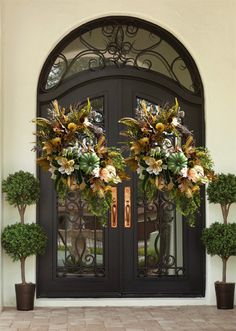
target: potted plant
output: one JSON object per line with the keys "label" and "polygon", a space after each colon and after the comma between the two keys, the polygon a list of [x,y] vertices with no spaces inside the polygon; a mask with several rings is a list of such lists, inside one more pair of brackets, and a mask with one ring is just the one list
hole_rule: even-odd
{"label": "potted plant", "polygon": [[234,299],[235,283],[227,283],[226,278],[227,262],[230,256],[236,256],[236,223],[228,223],[228,216],[231,204],[236,202],[236,176],[232,174],[219,174],[214,181],[209,184],[207,191],[208,195],[208,199],[210,203],[220,204],[223,217],[223,223],[215,222],[210,227],[203,230],[202,239],[207,251],[211,256],[218,255],[222,260],[222,281],[215,282],[215,287],[217,303],[217,309],[233,309],[234,305]]}
{"label": "potted plant", "polygon": [[25,224],[24,216],[27,205],[35,204],[39,198],[39,184],[37,179],[31,174],[28,172],[20,171],[8,176],[6,180],[3,180],[2,187],[4,193],[6,193],[6,199],[10,205],[17,207],[20,217],[20,223],[16,223],[5,228],[2,233],[2,245],[6,252],[14,261],[20,261],[21,269],[21,277],[22,283],[18,284],[15,284],[17,308],[19,310],[32,310],[34,307],[34,302],[35,284],[26,282],[25,275],[25,262],[27,257],[31,255],[43,254],[46,246],[47,238],[43,229],[38,225],[33,223],[31,224]]}

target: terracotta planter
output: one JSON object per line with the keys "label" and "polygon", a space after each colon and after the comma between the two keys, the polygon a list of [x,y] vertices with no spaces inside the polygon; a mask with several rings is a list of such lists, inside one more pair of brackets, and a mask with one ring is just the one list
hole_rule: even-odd
{"label": "terracotta planter", "polygon": [[235,283],[231,283],[215,282],[215,288],[217,304],[217,308],[220,309],[233,309],[234,307],[234,299]]}
{"label": "terracotta planter", "polygon": [[21,310],[26,311],[35,309],[34,308],[34,302],[35,288],[35,284],[31,283],[26,283],[28,284],[15,284],[16,299],[17,309],[17,310]]}

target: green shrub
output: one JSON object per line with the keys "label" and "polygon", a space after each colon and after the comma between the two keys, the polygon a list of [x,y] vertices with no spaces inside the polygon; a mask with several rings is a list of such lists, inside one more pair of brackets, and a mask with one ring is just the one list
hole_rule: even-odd
{"label": "green shrub", "polygon": [[42,255],[45,250],[47,239],[47,237],[44,231],[39,225],[34,223],[30,224],[26,224],[16,223],[17,224],[10,225],[5,228],[2,233],[2,245],[8,255],[15,261],[19,260],[22,258],[26,258],[31,255],[38,255],[36,254]]}
{"label": "green shrub", "polygon": [[29,172],[19,171],[9,175],[6,180],[3,180],[2,185],[2,189],[5,194],[6,192],[6,198],[10,205],[14,205],[16,207],[19,205],[30,205],[34,204],[38,201],[39,197],[39,183],[37,179]]}
{"label": "green shrub", "polygon": [[224,174],[222,173],[217,175],[217,177],[213,181],[209,183],[209,185],[207,189],[208,199],[210,203],[219,204],[220,204],[222,212],[224,222],[226,225],[231,204],[236,202],[236,176],[233,174]]}
{"label": "green shrub", "polygon": [[20,215],[21,223],[24,223],[24,216],[25,210],[27,205],[35,204],[38,200],[40,195],[39,182],[34,176],[34,175],[28,172],[20,171],[9,175],[6,180],[2,180],[2,190],[6,195],[6,199],[10,205],[17,207]]}
{"label": "green shrub", "polygon": [[212,256],[217,255],[222,259],[223,266],[222,271],[222,281],[226,283],[226,274],[227,262],[230,256],[236,256],[236,223],[220,223],[216,222],[211,224],[209,228],[204,229],[202,235],[202,241],[206,247],[207,253]]}
{"label": "green shrub", "polygon": [[222,223],[214,222],[210,227],[203,230],[202,238],[203,242],[206,247],[207,253],[212,256],[217,255],[222,258],[228,258],[232,256],[236,255],[236,223],[220,224]]}
{"label": "green shrub", "polygon": [[233,174],[226,174],[220,173],[222,174],[217,175],[216,179],[209,183],[207,190],[208,198],[209,202],[212,203],[218,203],[222,205],[231,204],[236,202],[236,176]]}

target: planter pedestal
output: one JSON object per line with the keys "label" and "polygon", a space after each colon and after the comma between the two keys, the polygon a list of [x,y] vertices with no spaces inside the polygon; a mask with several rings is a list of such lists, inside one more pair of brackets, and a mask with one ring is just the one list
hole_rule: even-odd
{"label": "planter pedestal", "polygon": [[217,304],[217,308],[220,309],[233,309],[234,307],[234,299],[235,283],[229,283],[215,282],[215,288]]}
{"label": "planter pedestal", "polygon": [[35,284],[31,283],[26,283],[28,284],[15,284],[16,299],[17,309],[17,310],[21,310],[26,311],[35,309],[34,308],[34,300],[35,288]]}

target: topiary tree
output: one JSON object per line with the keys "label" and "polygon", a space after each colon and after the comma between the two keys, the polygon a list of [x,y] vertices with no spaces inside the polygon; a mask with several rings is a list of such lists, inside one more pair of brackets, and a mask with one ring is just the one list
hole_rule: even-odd
{"label": "topiary tree", "polygon": [[230,256],[236,255],[236,224],[228,224],[228,218],[230,207],[232,203],[236,203],[236,176],[233,174],[224,174],[222,173],[217,175],[213,181],[209,183],[207,190],[208,199],[210,203],[219,204],[221,207],[224,224],[221,224],[217,222],[212,224],[209,228],[203,230],[202,239],[206,247],[208,254],[212,255],[218,255],[222,260],[223,265],[222,274],[222,281],[226,283],[226,274],[227,262]]}
{"label": "topiary tree", "polygon": [[28,256],[38,254],[43,254],[46,244],[47,237],[42,228],[36,224],[24,224],[24,216],[27,205],[35,204],[38,200],[40,195],[39,182],[32,173],[21,171],[9,175],[6,180],[3,180],[2,187],[3,192],[6,193],[6,199],[9,203],[18,209],[21,223],[14,224],[6,227],[2,234],[2,246],[14,261],[20,260],[21,266],[21,274],[22,284],[26,284],[25,277],[25,261]]}
{"label": "topiary tree", "polygon": [[219,204],[220,204],[222,211],[224,223],[227,224],[227,220],[229,212],[230,207],[232,203],[236,203],[236,176],[233,174],[226,174],[220,173],[222,174],[217,175],[215,180],[209,183],[209,185],[207,189],[208,199],[210,203]]}
{"label": "topiary tree", "polygon": [[222,282],[226,282],[226,265],[228,260],[230,256],[236,256],[236,223],[222,224],[218,222],[214,222],[210,227],[203,230],[202,240],[207,249],[207,253],[212,256],[217,255],[221,258],[223,263],[222,276]]}
{"label": "topiary tree", "polygon": [[33,223],[31,224],[26,224],[16,223],[5,228],[2,233],[2,245],[6,252],[12,259],[14,261],[20,260],[21,264],[21,274],[22,284],[26,284],[25,275],[25,261],[28,256],[37,254],[41,255],[44,253],[47,241],[47,236],[43,229],[38,225]]}
{"label": "topiary tree", "polygon": [[39,181],[35,178],[33,174],[28,172],[20,171],[9,175],[6,180],[2,180],[2,190],[6,195],[6,199],[10,205],[17,207],[20,215],[20,219],[22,224],[24,223],[24,216],[27,205],[31,205],[36,203],[38,201],[40,192],[39,185]]}

